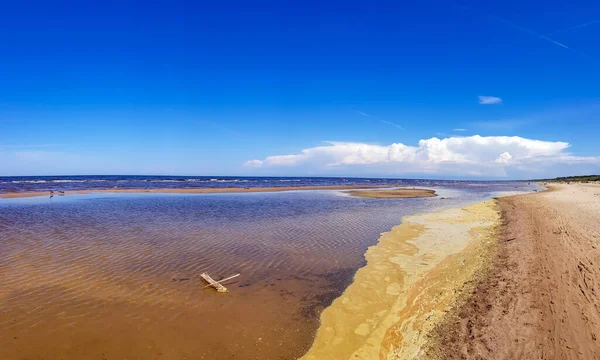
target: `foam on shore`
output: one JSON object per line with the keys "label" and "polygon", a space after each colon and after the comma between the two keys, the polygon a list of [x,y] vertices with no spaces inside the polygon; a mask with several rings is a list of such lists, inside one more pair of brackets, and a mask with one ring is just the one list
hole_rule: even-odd
{"label": "foam on shore", "polygon": [[321,314],[321,324],[312,347],[302,360],[350,359],[392,359],[417,358],[423,355],[429,333],[468,285],[476,271],[485,267],[495,246],[495,226],[500,220],[494,199],[470,206],[405,217],[402,224],[383,234],[377,245],[370,247],[366,253],[367,265],[357,271],[353,284]]}

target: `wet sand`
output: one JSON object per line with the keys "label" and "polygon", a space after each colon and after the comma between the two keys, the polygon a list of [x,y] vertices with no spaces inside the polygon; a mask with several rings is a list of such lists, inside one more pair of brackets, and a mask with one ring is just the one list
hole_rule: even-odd
{"label": "wet sand", "polygon": [[386,190],[361,190],[347,191],[348,194],[355,196],[366,198],[384,199],[407,198],[422,198],[435,197],[437,196],[434,190],[421,189],[417,189],[397,188],[398,189]]}
{"label": "wet sand", "polygon": [[487,266],[495,249],[495,228],[500,220],[495,201],[491,200],[466,207],[405,217],[402,224],[383,234],[377,245],[370,247],[366,254],[367,264],[356,273],[353,283],[321,315],[321,325],[311,349],[302,359],[306,360],[377,359],[408,359],[423,355],[431,332],[453,303],[457,301],[477,272]]}
{"label": "wet sand", "polygon": [[436,329],[429,355],[433,359],[600,359],[600,186],[591,184],[573,184],[569,185],[549,185],[550,191],[534,194],[503,198],[498,201],[502,217],[497,253],[490,269],[480,280],[465,303],[456,307]]}
{"label": "wet sand", "polygon": [[[366,186],[349,185],[345,186],[302,186],[268,187],[252,187],[244,188],[240,187],[220,188],[169,188],[137,189],[123,189],[119,188],[109,189],[97,189],[64,191],[64,193],[53,192],[55,196],[79,194],[106,193],[169,193],[192,194],[240,193],[250,193],[273,192],[293,191],[304,190],[339,190],[362,189],[373,189],[385,187],[386,186]],[[48,196],[53,195],[48,191],[25,191],[23,192],[0,192],[0,198],[18,198]],[[421,196],[404,196],[405,198],[414,197],[423,197]]]}

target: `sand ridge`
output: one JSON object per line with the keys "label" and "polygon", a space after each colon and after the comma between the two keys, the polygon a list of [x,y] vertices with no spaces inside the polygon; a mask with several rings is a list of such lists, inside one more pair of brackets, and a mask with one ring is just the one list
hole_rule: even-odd
{"label": "sand ridge", "polygon": [[[184,194],[206,194],[229,193],[246,193],[277,192],[307,190],[341,190],[374,189],[383,188],[387,186],[358,185],[334,185],[330,186],[292,186],[270,187],[251,187],[205,188],[125,188],[100,189],[74,190],[68,190],[61,193],[54,191],[54,196],[81,194],[104,193],[155,193],[159,194],[163,193]],[[24,191],[22,192],[0,192],[0,198],[18,198],[48,196],[53,194],[49,191]],[[406,197],[421,197],[416,192],[414,196],[403,196]]]}
{"label": "sand ridge", "polygon": [[386,190],[386,189],[378,190],[380,189],[370,190],[356,190],[345,192],[353,196],[361,197],[366,198],[385,199],[408,198],[422,198],[435,197],[437,196],[435,190],[421,189],[395,188],[397,189]]}

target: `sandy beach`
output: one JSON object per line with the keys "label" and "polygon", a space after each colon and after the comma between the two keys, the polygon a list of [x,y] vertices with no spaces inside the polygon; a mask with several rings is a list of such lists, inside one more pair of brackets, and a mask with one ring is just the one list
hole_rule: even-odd
{"label": "sandy beach", "polygon": [[405,217],[402,224],[381,236],[378,244],[370,248],[366,254],[367,265],[358,271],[352,285],[321,314],[321,326],[311,350],[301,359],[600,359],[600,297],[596,288],[600,280],[600,186],[589,184],[551,185],[546,192],[501,198],[458,209]]}
{"label": "sandy beach", "polygon": [[[80,355],[79,349],[56,349],[55,341],[85,343],[92,328],[96,338],[103,338],[97,320],[111,317],[110,328],[131,334],[140,317],[156,325],[141,336],[130,353],[123,350],[127,346],[86,346],[86,353],[117,355],[141,353],[152,355],[176,345],[186,355],[200,351],[212,358],[226,350],[228,355],[250,359],[261,355],[308,360],[365,359],[600,359],[600,298],[597,287],[600,280],[600,186],[596,184],[551,184],[548,191],[499,198],[443,210],[404,216],[401,223],[385,233],[365,252],[362,268],[351,256],[363,257],[359,246],[348,243],[364,225],[328,244],[340,228],[327,229],[318,239],[310,223],[335,224],[349,216],[341,202],[338,217],[321,218],[333,214],[326,209],[316,218],[297,217],[302,205],[277,221],[239,223],[239,232],[231,234],[232,221],[226,225],[228,242],[217,236],[198,243],[199,230],[192,214],[203,214],[218,205],[218,198],[181,218],[179,210],[189,199],[174,197],[172,207],[154,211],[162,203],[147,199],[152,207],[140,207],[134,218],[151,215],[152,221],[144,221],[146,236],[124,239],[131,225],[120,217],[110,217],[112,235],[95,238],[89,228],[105,228],[106,222],[98,217],[113,213],[122,207],[111,207],[111,212],[95,208],[112,204],[73,203],[71,216],[58,211],[56,221],[44,220],[12,239],[28,239],[33,228],[40,236],[43,252],[39,242],[6,241],[5,267],[0,269],[5,287],[0,291],[8,318],[0,338],[13,346],[3,355],[51,353],[73,359]],[[226,299],[204,291],[192,280],[197,268],[235,246],[240,246],[222,259],[239,263],[245,278]],[[283,268],[272,268],[273,254],[280,254],[283,219],[289,219],[288,232],[293,235],[300,229],[310,230],[302,239],[310,239],[291,250]],[[435,196],[431,190],[395,189],[358,189],[353,196],[381,198]],[[360,203],[351,213],[356,216],[344,228],[372,215],[378,218],[391,211],[377,210],[382,205],[402,202],[352,200]],[[340,186],[315,187],[192,189],[191,193],[280,191],[293,190],[349,190]],[[359,270],[345,282],[322,276],[335,268],[341,273],[353,267]],[[349,249],[347,264],[326,265],[328,258],[340,262],[341,248]],[[189,334],[185,339],[164,339],[161,334],[165,330]],[[285,197],[280,200],[278,214],[295,203]],[[172,214],[172,218],[154,225],[157,212]],[[158,189],[144,192],[186,192],[190,189]],[[260,234],[261,246],[271,244],[273,251],[257,247],[254,238]],[[223,339],[235,340],[235,348],[220,346]],[[226,274],[237,272],[237,267],[211,271]],[[70,217],[76,218],[70,231],[64,225]],[[156,348],[144,349],[144,341],[154,341]],[[49,329],[53,331],[52,341],[43,341]],[[108,237],[120,251],[104,244]],[[202,333],[202,347],[192,337]],[[163,239],[150,247],[147,239]],[[233,200],[231,209],[239,209],[239,200]],[[340,289],[329,293],[323,291],[335,285]],[[339,196],[338,202],[350,201],[351,197]],[[203,334],[208,323],[213,329],[210,334]],[[40,307],[48,298],[55,305]],[[173,268],[163,271],[166,259]],[[83,335],[72,339],[72,329]],[[252,232],[245,243],[241,234]],[[248,278],[255,271],[267,274]],[[322,198],[321,207],[333,200]],[[74,301],[66,310],[61,303]],[[311,196],[300,191],[293,196]],[[179,358],[174,353],[164,358]],[[84,213],[95,210],[93,217]]]}
{"label": "sandy beach", "polygon": [[[123,189],[118,188],[110,189],[99,189],[79,190],[65,191],[62,193],[55,191],[53,195],[68,195],[79,194],[102,193],[145,193],[198,194],[235,193],[249,193],[272,192],[296,191],[301,190],[346,190],[369,189],[376,189],[386,187],[384,186],[369,186],[351,185],[335,186],[292,186],[270,187],[244,187],[212,188],[163,188]],[[48,191],[24,191],[22,192],[0,192],[0,198],[17,198],[49,196],[53,194]],[[425,197],[426,192],[432,192],[433,190],[396,189],[387,197],[399,197],[403,198],[420,197]],[[373,192],[354,194],[351,191],[351,195],[367,197],[377,197]]]}
{"label": "sandy beach", "polygon": [[547,192],[503,198],[498,201],[502,219],[498,240],[498,252],[488,273],[477,285],[466,303],[456,309],[438,328],[434,337],[437,343],[429,358],[450,359],[600,359],[600,297],[598,286],[600,279],[600,186],[591,184],[572,184],[568,185],[550,185]]}
{"label": "sandy beach", "polygon": [[487,261],[494,244],[493,236],[499,217],[494,200],[465,207],[405,217],[401,225],[382,235],[378,243],[366,252],[367,265],[356,273],[354,281],[338,299],[321,314],[321,325],[312,348],[302,359],[306,360],[327,359],[406,359],[421,354],[427,339],[427,335],[444,314],[449,305],[456,300],[464,283],[470,280],[476,270],[482,268]]}

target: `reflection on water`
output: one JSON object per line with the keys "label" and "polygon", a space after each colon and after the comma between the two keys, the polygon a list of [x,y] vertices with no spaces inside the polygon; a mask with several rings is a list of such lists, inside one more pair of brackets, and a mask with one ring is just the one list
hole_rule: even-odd
{"label": "reflection on water", "polygon": [[[228,359],[294,359],[308,350],[317,327],[319,314],[351,281],[356,269],[363,265],[365,248],[376,243],[380,233],[398,224],[403,215],[456,206],[488,197],[493,189],[478,187],[474,190],[460,190],[457,198],[382,200],[353,198],[331,191],[205,195],[111,194],[5,200],[0,203],[0,359]],[[217,278],[241,273],[240,277],[229,283],[230,294],[220,294],[205,288],[199,274],[206,271]]]}

